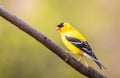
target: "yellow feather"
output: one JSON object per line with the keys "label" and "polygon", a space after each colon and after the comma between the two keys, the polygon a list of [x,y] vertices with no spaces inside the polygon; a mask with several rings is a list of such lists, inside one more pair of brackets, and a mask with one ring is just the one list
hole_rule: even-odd
{"label": "yellow feather", "polygon": [[82,34],[80,33],[75,29],[68,23],[63,23],[63,27],[61,27],[60,31],[59,31],[61,35],[62,40],[65,45],[68,49],[74,53],[79,55],[83,55],[83,52],[78,48],[68,41],[65,36],[69,36],[83,41],[86,41]]}
{"label": "yellow feather", "polygon": [[63,37],[61,37],[63,42],[68,49],[72,52],[79,55],[83,55],[81,50],[72,44],[67,40],[66,39],[64,35],[60,35]]}
{"label": "yellow feather", "polygon": [[[81,56],[83,55],[89,58],[90,59],[92,59],[100,68],[100,69],[104,68],[105,70],[105,68],[97,59],[97,58],[92,51],[92,50],[88,44],[89,43],[84,44],[83,45],[82,47],[84,47],[80,49],[79,47],[76,47],[76,45],[72,44],[72,42],[71,43],[68,38],[66,40],[66,36],[67,37],[71,38],[71,40],[72,41],[72,38],[73,40],[73,43],[76,43],[74,41],[79,40],[84,42],[85,43],[86,41],[86,40],[83,35],[74,28],[68,23],[61,23],[57,26],[57,30],[60,32],[62,40],[66,47],[72,52]],[[84,50],[86,49],[86,51],[84,53],[80,50],[83,49],[81,50],[85,49]],[[91,54],[88,52],[88,55],[87,52],[90,48],[91,52],[90,50]],[[88,47],[88,49],[86,48],[87,47]],[[85,46],[86,45],[86,47]]]}

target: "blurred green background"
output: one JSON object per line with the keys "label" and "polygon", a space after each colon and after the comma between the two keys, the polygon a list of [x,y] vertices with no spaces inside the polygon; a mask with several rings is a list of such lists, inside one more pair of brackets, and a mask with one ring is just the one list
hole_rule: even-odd
{"label": "blurred green background", "polygon": [[[61,22],[68,22],[71,24],[80,31],[85,36],[92,47],[96,55],[104,66],[108,69],[106,70],[100,70],[97,65],[93,62],[87,59],[89,65],[93,67],[100,72],[104,74],[109,78],[120,78],[120,59],[119,61],[120,53],[120,0],[0,0],[0,5],[4,6],[6,8],[15,15],[31,25],[37,29],[61,47],[61,48],[66,49],[62,42],[61,41],[59,33],[55,30],[55,27]],[[1,17],[0,18],[0,78],[86,78],[86,77],[80,74],[64,62],[54,54],[48,50],[48,49],[26,34],[15,27],[7,21]]]}

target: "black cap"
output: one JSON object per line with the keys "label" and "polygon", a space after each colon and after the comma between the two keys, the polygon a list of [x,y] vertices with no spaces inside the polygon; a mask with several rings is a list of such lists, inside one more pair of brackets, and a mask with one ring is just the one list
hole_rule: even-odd
{"label": "black cap", "polygon": [[64,22],[63,24],[63,22],[59,24],[56,26],[61,28],[62,27],[63,27]]}

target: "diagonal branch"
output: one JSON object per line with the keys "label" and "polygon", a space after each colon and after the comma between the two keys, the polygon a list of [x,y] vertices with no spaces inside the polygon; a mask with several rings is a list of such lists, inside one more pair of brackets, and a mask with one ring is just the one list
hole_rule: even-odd
{"label": "diagonal branch", "polygon": [[5,19],[9,21],[10,23],[15,24],[13,25],[19,28],[19,29],[25,32],[30,35],[39,42],[41,43],[49,49],[58,56],[64,61],[80,73],[90,78],[106,78],[106,77],[98,72],[94,69],[90,67],[87,67],[77,61],[77,60],[70,56],[66,53],[65,53],[63,49],[62,49],[53,42],[48,38],[37,30],[25,22],[23,21],[19,18],[14,15],[1,6],[0,7],[0,16],[1,16]]}

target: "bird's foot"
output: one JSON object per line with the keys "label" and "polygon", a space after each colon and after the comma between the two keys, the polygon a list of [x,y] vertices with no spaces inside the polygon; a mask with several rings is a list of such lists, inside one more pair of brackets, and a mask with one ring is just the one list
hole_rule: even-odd
{"label": "bird's foot", "polygon": [[66,63],[70,58],[71,58],[73,57],[69,55],[65,60]]}
{"label": "bird's foot", "polygon": [[73,53],[73,52],[65,50],[65,52],[71,56]]}
{"label": "bird's foot", "polygon": [[69,56],[65,59],[66,62],[71,58],[73,57],[71,55],[74,53],[66,50],[65,51]]}

